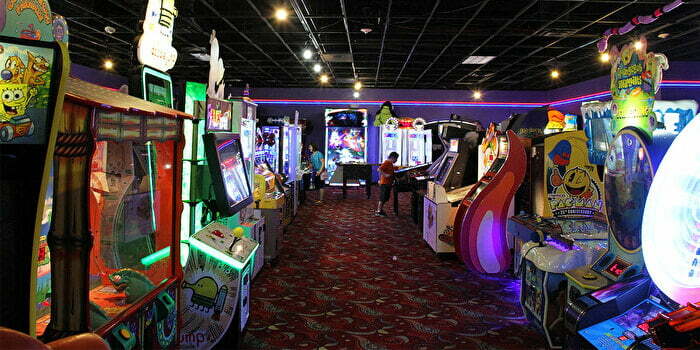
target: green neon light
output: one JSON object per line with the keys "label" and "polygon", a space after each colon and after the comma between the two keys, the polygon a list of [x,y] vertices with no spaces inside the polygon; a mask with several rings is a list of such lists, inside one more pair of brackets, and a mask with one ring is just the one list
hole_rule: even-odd
{"label": "green neon light", "polygon": [[170,250],[171,250],[170,246],[167,247],[162,249],[145,257],[140,260],[143,265],[145,266],[149,266],[161,260],[170,256]]}
{"label": "green neon light", "polygon": [[200,241],[196,239],[191,237],[189,241],[189,245],[193,246],[205,254],[220,261],[225,264],[230,266],[234,268],[238,271],[241,271],[254,255],[257,250],[259,246],[258,244],[252,251],[250,255],[248,255],[247,259],[242,263],[232,258]]}
{"label": "green neon light", "polygon": [[147,146],[148,167],[149,173],[149,195],[151,203],[152,219],[152,228],[155,233],[157,227],[156,223],[155,206],[154,191],[153,184],[155,180],[152,164],[151,149],[153,147],[151,141],[147,141],[145,145]]}

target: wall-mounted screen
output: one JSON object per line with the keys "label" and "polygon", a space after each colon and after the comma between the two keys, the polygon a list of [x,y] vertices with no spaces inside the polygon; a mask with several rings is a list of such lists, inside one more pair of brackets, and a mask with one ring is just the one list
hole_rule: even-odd
{"label": "wall-mounted screen", "polygon": [[170,76],[164,73],[155,70],[144,66],[142,74],[142,87],[145,100],[164,106],[171,108],[173,108],[173,103],[172,84]]}
{"label": "wall-mounted screen", "polygon": [[221,213],[227,216],[233,215],[249,204],[253,202],[252,193],[250,188],[242,152],[239,135],[231,133],[212,133],[204,135],[203,140],[210,171],[218,208]]}

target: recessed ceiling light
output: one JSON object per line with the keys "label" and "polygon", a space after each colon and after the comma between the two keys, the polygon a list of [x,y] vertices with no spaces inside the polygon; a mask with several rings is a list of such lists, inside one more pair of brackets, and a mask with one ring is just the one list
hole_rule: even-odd
{"label": "recessed ceiling light", "polygon": [[665,39],[669,37],[670,35],[670,33],[663,32],[665,33],[660,33],[656,36],[659,38]]}
{"label": "recessed ceiling light", "polygon": [[313,65],[313,71],[317,73],[321,72],[322,68],[323,67],[319,64],[317,63]]}
{"label": "recessed ceiling light", "polygon": [[114,62],[110,59],[105,59],[103,62],[103,67],[107,70],[112,70],[114,67]]}
{"label": "recessed ceiling light", "polygon": [[111,26],[105,26],[104,29],[105,32],[109,34],[114,34],[116,31],[117,30],[113,27]]}
{"label": "recessed ceiling light", "polygon": [[284,8],[279,8],[275,11],[274,15],[277,20],[283,21],[287,19],[289,14],[288,11]]}
{"label": "recessed ceiling light", "polygon": [[485,64],[489,62],[495,58],[497,56],[470,56],[461,63],[463,64]]}
{"label": "recessed ceiling light", "polygon": [[307,59],[311,59],[313,55],[313,52],[309,49],[304,49],[302,53],[303,58],[309,60]]}

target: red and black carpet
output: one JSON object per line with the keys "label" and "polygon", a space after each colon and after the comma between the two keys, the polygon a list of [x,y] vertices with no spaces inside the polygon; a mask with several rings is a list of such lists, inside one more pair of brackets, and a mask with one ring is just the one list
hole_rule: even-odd
{"label": "red and black carpet", "polygon": [[245,349],[536,349],[545,347],[542,337],[527,325],[519,305],[519,283],[506,275],[481,275],[467,271],[457,260],[440,260],[429,248],[408,216],[408,194],[402,194],[400,209],[403,216],[374,217],[375,200],[366,200],[362,190],[349,191],[347,200],[342,200],[338,190],[327,190],[324,204],[313,204],[315,193],[300,210],[292,225],[287,228],[280,257],[275,266],[266,266],[253,283],[251,316],[244,344]]}

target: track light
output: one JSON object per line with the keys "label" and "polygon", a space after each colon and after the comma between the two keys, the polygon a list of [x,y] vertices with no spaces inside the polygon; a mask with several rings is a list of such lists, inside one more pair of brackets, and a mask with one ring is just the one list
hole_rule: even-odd
{"label": "track light", "polygon": [[362,87],[362,83],[360,81],[356,81],[354,84],[354,89],[356,90],[360,90]]}
{"label": "track light", "polygon": [[329,78],[328,75],[324,74],[323,73],[320,77],[320,82],[323,84],[325,84],[329,82]]}
{"label": "track light", "polygon": [[322,68],[320,64],[317,63],[313,65],[313,71],[317,73],[321,72]]}
{"label": "track light", "polygon": [[110,59],[105,59],[103,62],[103,67],[107,70],[112,70],[114,67],[114,62]]}
{"label": "track light", "polygon": [[274,15],[277,20],[283,21],[287,20],[289,14],[286,8],[279,8],[277,10],[276,8]]}
{"label": "track light", "polygon": [[311,59],[313,55],[313,52],[309,49],[304,49],[302,53],[302,57],[307,60]]}
{"label": "track light", "polygon": [[557,70],[555,69],[550,72],[550,75],[553,80],[554,79],[558,79],[560,76],[560,72]]}
{"label": "track light", "polygon": [[609,62],[610,58],[610,56],[607,52],[603,52],[600,56],[600,60],[605,63]]}
{"label": "track light", "polygon": [[473,92],[473,98],[479,100],[477,99],[481,99],[482,95],[482,94],[479,90]]}

